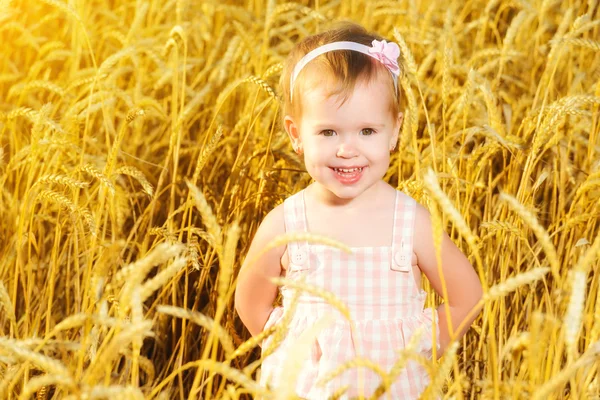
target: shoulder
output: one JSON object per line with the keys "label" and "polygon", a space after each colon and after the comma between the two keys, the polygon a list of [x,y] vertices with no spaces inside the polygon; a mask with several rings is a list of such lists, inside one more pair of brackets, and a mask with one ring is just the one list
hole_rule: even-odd
{"label": "shoulder", "polygon": [[419,233],[423,233],[418,231],[422,231],[423,228],[427,229],[426,228],[431,225],[431,216],[429,211],[415,199],[413,197],[402,191],[397,189],[393,189],[397,192],[398,198],[398,205],[405,210],[412,208],[414,215],[414,221],[415,239],[419,237]]}
{"label": "shoulder", "polygon": [[428,209],[413,198],[403,193],[403,195],[407,197],[414,205],[414,237],[413,242],[414,251],[417,253],[427,247],[426,251],[430,250],[428,245],[432,244],[432,222],[431,215]]}
{"label": "shoulder", "polygon": [[280,269],[280,260],[285,250],[285,245],[277,246],[267,249],[272,243],[275,238],[285,233],[284,212],[284,205],[282,203],[269,212],[263,219],[257,229],[254,235],[248,250],[243,264],[242,269],[246,269],[250,263],[255,263],[257,268],[262,271],[273,276],[277,276]]}
{"label": "shoulder", "polygon": [[281,234],[285,233],[285,221],[290,217],[286,218],[286,214],[293,214],[295,209],[299,205],[299,201],[298,201],[304,190],[302,190],[288,197],[268,213],[262,221],[261,226],[266,225],[276,231],[276,234]]}
{"label": "shoulder", "polygon": [[284,203],[281,203],[269,212],[264,218],[261,222],[257,231],[257,235],[261,230],[262,236],[269,237],[274,237],[281,234],[285,233],[285,220]]}
{"label": "shoulder", "polygon": [[419,222],[417,220],[427,216],[429,214],[428,210],[424,207],[417,201],[413,197],[401,190],[394,189],[397,193],[399,201],[399,204],[403,204],[403,207],[410,206],[414,206],[415,218],[415,222]]}
{"label": "shoulder", "polygon": [[413,200],[415,204],[415,216],[416,222],[423,222],[421,223],[427,222],[431,225],[431,215],[428,209],[415,200],[413,198]]}
{"label": "shoulder", "polygon": [[[285,216],[288,214],[293,213],[293,208],[295,203],[294,199],[302,192],[299,192],[287,198],[281,203],[271,210],[262,220],[255,234],[252,245],[254,247],[258,246],[263,247],[267,245],[278,236],[283,235],[286,231],[286,221],[290,218]],[[284,252],[286,245],[275,247],[277,253],[282,253]]]}

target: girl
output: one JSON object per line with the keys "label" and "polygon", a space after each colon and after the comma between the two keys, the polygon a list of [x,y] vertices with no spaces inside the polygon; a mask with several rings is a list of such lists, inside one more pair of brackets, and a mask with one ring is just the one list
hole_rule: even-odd
{"label": "girl", "polygon": [[[468,260],[445,233],[442,242],[442,271],[446,286],[450,313],[444,307],[423,310],[426,294],[420,286],[421,273],[425,274],[438,294],[442,294],[442,281],[437,264],[430,215],[426,209],[382,180],[389,166],[390,152],[394,150],[403,118],[399,102],[399,48],[353,24],[345,24],[338,28],[306,38],[295,47],[285,63],[282,80],[284,126],[297,153],[303,155],[306,169],[314,181],[305,189],[288,198],[266,216],[256,233],[239,276],[234,306],[252,336],[280,321],[294,292],[291,288],[282,287],[283,307],[272,307],[278,289],[269,279],[281,275],[329,290],[345,303],[351,313],[355,328],[339,313],[333,323],[320,332],[297,377],[296,392],[301,398],[325,399],[345,386],[349,386],[342,399],[359,395],[370,396],[381,382],[378,375],[367,369],[350,369],[323,385],[317,382],[345,362],[359,356],[366,357],[388,372],[397,359],[397,350],[402,349],[420,327],[422,333],[417,351],[431,358],[434,342],[441,354],[450,341],[448,322],[456,329],[482,296],[481,283]],[[334,309],[319,296],[302,293],[285,338],[277,350],[262,362],[261,384],[277,387],[283,363],[294,342],[305,329]],[[390,388],[392,399],[416,399],[430,381],[426,369],[411,359]],[[286,232],[309,232],[327,236],[347,244],[353,254],[322,245],[294,242],[262,254],[253,265],[248,265],[270,241]],[[272,337],[263,342],[263,349],[268,348]],[[472,320],[456,336],[462,337]]]}

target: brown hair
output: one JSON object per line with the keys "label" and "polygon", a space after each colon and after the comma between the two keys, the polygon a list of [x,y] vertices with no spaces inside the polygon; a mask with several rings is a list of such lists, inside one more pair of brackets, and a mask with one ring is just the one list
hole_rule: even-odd
{"label": "brown hair", "polygon": [[[358,80],[364,78],[368,82],[381,74],[385,74],[389,80],[390,94],[393,99],[390,110],[395,117],[400,111],[401,96],[399,88],[395,89],[392,76],[383,64],[369,56],[356,51],[348,50],[341,50],[331,51],[318,56],[307,64],[299,75],[294,84],[294,93],[293,104],[290,98],[290,78],[296,65],[304,55],[320,46],[337,41],[350,41],[370,46],[373,40],[383,40],[380,36],[369,32],[360,25],[350,22],[338,23],[329,30],[305,38],[294,47],[285,61],[280,81],[280,87],[282,99],[282,117],[289,116],[300,118],[302,109],[302,93],[307,84],[313,83],[315,78],[333,81],[333,89],[329,92],[329,96],[340,95],[342,99],[342,104],[350,97]],[[404,70],[403,59],[400,55],[398,62],[402,74]],[[318,69],[319,74],[311,74],[304,70]]]}

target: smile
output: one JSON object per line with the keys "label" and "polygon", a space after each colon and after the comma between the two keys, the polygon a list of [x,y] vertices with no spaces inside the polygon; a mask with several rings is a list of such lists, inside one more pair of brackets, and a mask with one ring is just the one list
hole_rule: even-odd
{"label": "smile", "polygon": [[365,170],[366,166],[361,167],[341,168],[335,167],[331,167],[333,174],[337,181],[344,185],[351,185],[355,184],[360,181],[363,175],[363,171]]}
{"label": "smile", "polygon": [[362,171],[364,167],[357,167],[353,168],[333,168],[335,172],[342,173],[347,173],[362,172]]}

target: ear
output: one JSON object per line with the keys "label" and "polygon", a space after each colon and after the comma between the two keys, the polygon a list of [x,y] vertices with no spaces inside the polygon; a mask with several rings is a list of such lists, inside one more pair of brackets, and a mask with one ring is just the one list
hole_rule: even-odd
{"label": "ear", "polygon": [[300,151],[302,147],[301,143],[300,132],[298,125],[294,121],[292,117],[287,114],[284,119],[284,127],[287,133],[296,152]]}
{"label": "ear", "polygon": [[402,112],[399,112],[395,123],[393,132],[392,136],[390,140],[390,151],[394,150],[398,141],[399,133],[400,129],[402,125],[403,119],[404,116]]}

